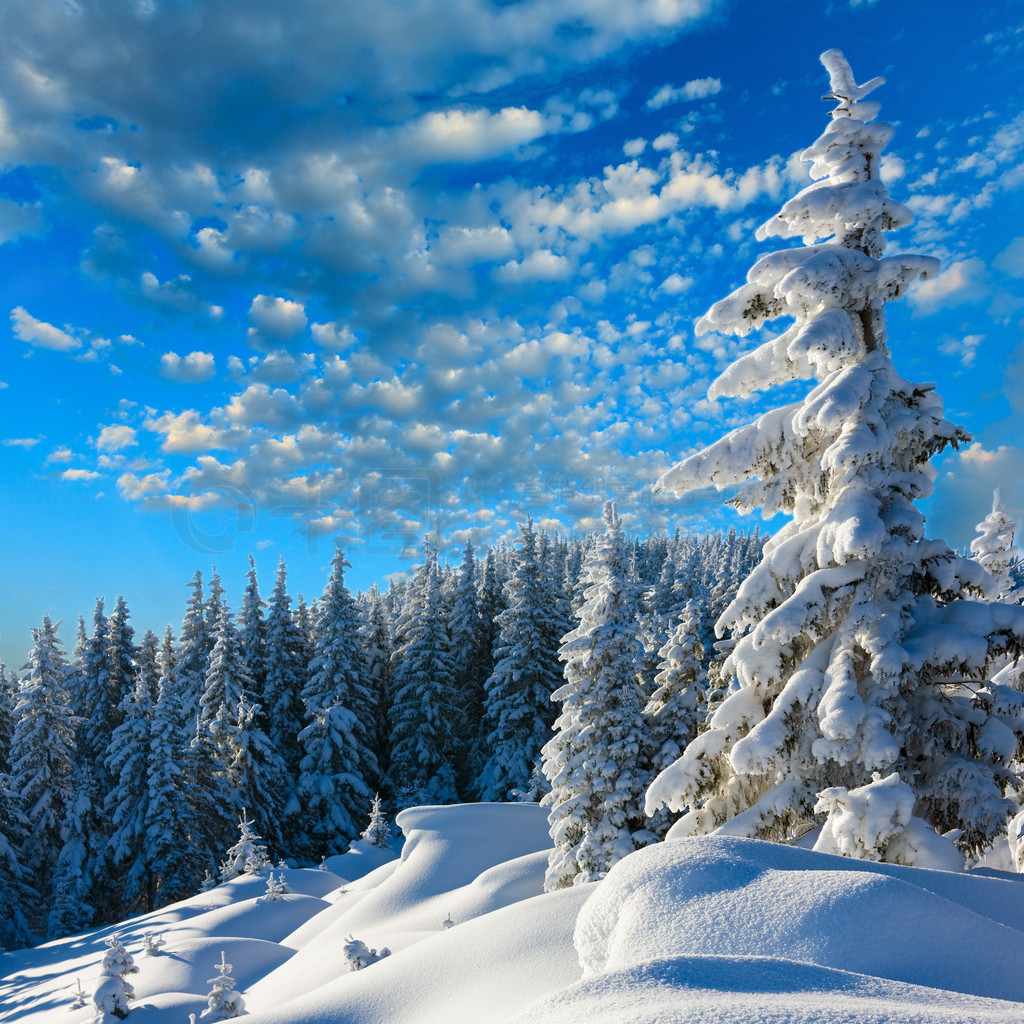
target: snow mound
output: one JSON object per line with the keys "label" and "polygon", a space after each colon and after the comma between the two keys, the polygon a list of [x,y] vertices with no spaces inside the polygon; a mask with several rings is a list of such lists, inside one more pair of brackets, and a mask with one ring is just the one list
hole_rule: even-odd
{"label": "snow mound", "polygon": [[[549,842],[546,812],[536,804],[480,804],[419,807],[401,812],[396,821],[407,835],[400,861],[387,863],[332,896],[333,904],[287,937],[286,942],[300,951],[264,984],[278,998],[292,999],[336,980],[344,968],[340,950],[349,935],[376,949],[387,946],[394,953],[442,933],[442,922],[449,920],[459,927],[478,917],[542,894]],[[249,1005],[257,1005],[262,991],[255,990]],[[381,970],[391,961],[383,961],[372,969]]]}
{"label": "snow mound", "polygon": [[707,837],[661,843],[637,852],[616,865],[579,914],[574,940],[583,970],[582,982],[525,1013],[522,1022],[672,1021],[917,1021],[1020,1020],[1024,985],[1018,966],[1024,957],[1024,886],[1014,881],[863,862],[741,838]]}

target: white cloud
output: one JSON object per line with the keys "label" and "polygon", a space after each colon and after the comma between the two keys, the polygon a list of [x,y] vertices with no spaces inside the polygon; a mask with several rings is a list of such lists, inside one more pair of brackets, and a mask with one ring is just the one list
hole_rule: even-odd
{"label": "white cloud", "polygon": [[978,302],[986,298],[990,290],[987,282],[988,272],[981,258],[973,257],[968,259],[952,263],[948,268],[934,277],[917,283],[907,292],[917,314],[929,315],[941,309]]}
{"label": "white cloud", "polygon": [[88,481],[100,478],[102,474],[93,471],[82,469],[68,469],[59,474],[60,479],[68,481]]}
{"label": "white cloud", "polygon": [[74,453],[67,447],[62,446],[57,448],[47,456],[46,463],[67,463],[74,457]]}
{"label": "white cloud", "polygon": [[129,500],[139,500],[149,497],[166,493],[169,485],[170,470],[163,470],[140,477],[132,472],[125,472],[120,475],[117,482],[119,491],[123,497]]}
{"label": "white cloud", "polygon": [[677,273],[673,273],[666,278],[659,287],[661,291],[673,295],[680,294],[688,290],[693,285],[694,280],[691,276],[683,277]]}
{"label": "white cloud", "polygon": [[640,156],[646,148],[647,144],[647,140],[643,138],[635,138],[626,141],[622,147],[623,154],[631,158]]}
{"label": "white cloud", "polygon": [[252,300],[248,316],[253,325],[249,330],[249,338],[253,339],[260,335],[280,341],[288,340],[306,328],[307,320],[303,304],[292,300],[260,294]]}
{"label": "white cloud", "polygon": [[33,448],[41,442],[42,438],[36,437],[30,438],[11,438],[0,440],[0,444],[6,447],[17,447],[29,450]]}
{"label": "white cloud", "polygon": [[135,428],[121,424],[119,425],[107,425],[102,428],[95,442],[96,451],[110,453],[118,452],[126,448],[138,445]]}
{"label": "white cloud", "polygon": [[336,351],[343,351],[351,347],[357,339],[350,327],[346,325],[339,325],[334,322],[313,323],[310,329],[314,340],[320,347]]}
{"label": "white cloud", "polygon": [[18,306],[12,310],[10,316],[15,336],[33,347],[68,352],[81,348],[81,340],[68,332],[33,317],[22,307]]}
{"label": "white cloud", "polygon": [[160,373],[164,378],[176,381],[193,383],[206,381],[212,379],[216,372],[214,356],[210,352],[194,351],[183,357],[173,352],[164,353],[160,359]]}
{"label": "white cloud", "polygon": [[510,152],[546,134],[550,127],[541,112],[523,107],[506,107],[495,113],[484,110],[453,110],[430,112],[403,129],[404,146],[422,162],[472,162],[495,157]]}
{"label": "white cloud", "polygon": [[653,110],[660,109],[671,104],[702,99],[718,94],[722,88],[721,79],[708,77],[689,81],[682,86],[674,86],[670,84],[663,85],[650,96],[646,102],[645,107]]}

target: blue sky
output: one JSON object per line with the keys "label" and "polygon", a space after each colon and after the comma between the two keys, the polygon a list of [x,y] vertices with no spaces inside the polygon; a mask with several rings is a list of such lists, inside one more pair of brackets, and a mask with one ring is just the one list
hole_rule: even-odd
{"label": "blue sky", "polygon": [[0,656],[19,665],[33,625],[48,612],[72,645],[75,615],[123,592],[138,630],[179,624],[190,576],[216,563],[235,602],[252,552],[266,593],[281,553],[289,565],[290,590],[312,597],[322,589],[335,537],[346,545],[356,587],[409,567],[425,530],[438,530],[456,561],[465,538],[484,543],[509,535],[527,514],[552,527],[590,529],[611,496],[631,530],[701,529],[731,521],[716,496],[654,497],[649,484],[675,460],[752,415],[750,403],[706,402],[706,385],[747,340],[693,336],[693,320],[739,283],[759,252],[753,230],[810,179],[798,156],[827,122],[822,50],[842,48],[860,81],[883,74],[882,116],[898,126],[883,168],[893,195],[916,211],[917,223],[893,236],[892,249],[939,256],[944,270],[890,309],[890,340],[897,368],[911,380],[935,382],[951,417],[975,434],[971,447],[938,463],[937,495],[927,506],[930,534],[966,546],[999,485],[1010,512],[1023,514],[1024,307],[1024,8],[1014,2],[743,0],[378,0],[374,3],[248,0],[8,0],[0,9],[0,300],[8,320],[0,346],[0,522]]}

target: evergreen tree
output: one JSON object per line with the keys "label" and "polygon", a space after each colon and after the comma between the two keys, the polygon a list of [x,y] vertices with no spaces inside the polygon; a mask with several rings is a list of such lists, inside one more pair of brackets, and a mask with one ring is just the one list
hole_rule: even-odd
{"label": "evergreen tree", "polygon": [[[252,698],[262,705],[264,700],[264,691],[267,672],[266,655],[266,623],[263,616],[263,609],[268,606],[260,597],[257,575],[254,560],[250,554],[246,588],[243,596],[241,640],[247,667],[252,683]],[[266,729],[266,715],[262,718]]]}
{"label": "evergreen tree", "polygon": [[207,865],[198,823],[193,812],[183,767],[184,752],[178,741],[181,709],[176,686],[175,655],[173,637],[169,626],[162,647],[158,698],[153,710],[150,734],[150,762],[145,824],[146,832],[145,846],[152,868],[156,905],[163,905],[185,898],[195,892]]}
{"label": "evergreen tree", "polygon": [[158,697],[160,684],[160,640],[152,630],[146,630],[137,652],[136,673],[142,683],[146,699],[151,709]]}
{"label": "evergreen tree", "polygon": [[406,610],[399,624],[395,648],[394,704],[392,709],[391,776],[399,805],[453,803],[457,798],[453,749],[455,705],[451,653],[444,619],[436,614],[441,602],[441,584],[435,549],[428,544],[423,562],[417,569],[407,599]]}
{"label": "evergreen tree", "polygon": [[62,843],[54,870],[49,894],[46,932],[47,938],[54,939],[77,933],[87,928],[97,915],[113,918],[116,907],[96,906],[97,898],[103,899],[109,887],[103,845],[105,836],[94,832],[97,800],[94,774],[87,770],[72,770],[75,783],[71,799],[67,803],[61,830]]}
{"label": "evergreen tree", "polygon": [[691,600],[680,614],[676,627],[660,650],[660,669],[654,679],[655,689],[644,710],[650,725],[655,771],[660,771],[672,764],[695,737],[703,723],[702,711],[706,709],[708,680],[703,666],[704,650],[699,638],[701,619],[700,605],[696,600]]}
{"label": "evergreen tree", "polygon": [[991,595],[994,600],[1017,600],[1015,584],[1010,572],[1020,556],[1014,541],[1018,525],[1005,511],[1001,505],[1000,492],[996,490],[993,496],[992,510],[976,528],[979,535],[971,544],[972,557],[990,573],[995,585]]}
{"label": "evergreen tree", "polygon": [[382,785],[388,778],[390,767],[390,712],[393,699],[393,644],[385,604],[375,584],[370,591],[362,631],[367,680],[375,707],[371,737],[371,745],[377,762]]}
{"label": "evergreen tree", "polygon": [[14,726],[14,711],[17,689],[8,678],[4,662],[0,659],[0,774],[8,773],[10,766],[10,755]]}
{"label": "evergreen tree", "polygon": [[97,1012],[93,1024],[111,1024],[115,1020],[123,1020],[129,1013],[129,1001],[134,999],[134,989],[126,979],[139,971],[131,955],[122,944],[116,932],[107,939],[108,948],[101,965],[100,978],[93,999]]}
{"label": "evergreen tree", "polygon": [[21,681],[12,746],[10,790],[18,800],[25,824],[25,832],[18,855],[34,890],[42,896],[50,892],[62,842],[61,830],[72,796],[72,767],[75,756],[74,720],[70,709],[67,691],[68,668],[55,627],[48,616],[44,616],[41,627],[33,630],[33,647]]}
{"label": "evergreen tree", "polygon": [[[710,719],[710,725],[653,784],[646,804],[687,811],[669,834],[690,835],[728,826],[730,833],[782,840],[828,818],[828,848],[841,846],[834,819],[848,796],[863,807],[873,794],[882,802],[900,801],[904,783],[915,797],[908,835],[926,822],[932,851],[946,843],[940,835],[958,827],[961,851],[983,851],[1005,828],[1012,804],[1003,794],[1015,777],[1009,766],[1020,740],[1020,696],[987,680],[992,661],[1021,648],[1024,610],[976,601],[987,581],[979,566],[924,536],[923,518],[913,503],[932,491],[931,457],[968,436],[943,418],[941,403],[930,387],[915,386],[896,375],[888,351],[883,305],[937,267],[936,260],[916,255],[883,256],[885,231],[910,223],[910,211],[890,199],[879,175],[880,158],[893,126],[873,121],[879,106],[863,101],[882,79],[858,86],[839,51],[823,54],[836,104],[828,130],[804,155],[818,180],[794,198],[758,234],[803,238],[806,244],[759,258],[743,287],[711,308],[696,329],[743,333],[779,316],[793,317],[793,326],[736,361],[712,386],[711,395],[742,395],[791,380],[816,380],[807,398],[766,414],[664,474],[658,486],[679,493],[707,485],[740,486],[734,505],[793,517],[765,546],[763,557],[717,625],[739,637],[723,669],[737,681]],[[852,837],[847,847],[880,858],[885,852]],[[865,818],[850,815],[851,827],[865,827]]]}
{"label": "evergreen tree", "polygon": [[335,548],[332,570],[322,598],[316,632],[315,654],[310,664],[311,676],[302,694],[307,724],[299,736],[304,750],[299,788],[306,839],[304,853],[340,853],[359,832],[358,824],[379,772],[370,744],[374,713],[360,634],[362,625],[354,602],[344,582],[344,569],[349,566],[340,547]]}
{"label": "evergreen tree", "polygon": [[207,981],[212,987],[208,995],[208,1007],[200,1015],[200,1020],[218,1021],[233,1018],[241,1015],[246,1011],[243,996],[233,988],[235,980],[231,975],[232,965],[226,962],[225,956],[222,951],[221,961],[216,965],[219,975]]}
{"label": "evergreen tree", "polygon": [[203,613],[204,604],[203,577],[198,570],[194,575],[182,625],[172,678],[174,697],[180,713],[178,744],[185,747],[194,735],[201,697],[205,689],[208,653],[212,646]]}
{"label": "evergreen tree", "polygon": [[109,623],[104,611],[104,598],[97,598],[93,618],[93,634],[85,639],[84,626],[80,619],[80,633],[75,652],[80,652],[76,671],[68,677],[74,685],[71,697],[73,711],[77,719],[75,737],[78,761],[102,778],[101,767],[113,728],[112,718],[115,689],[110,680],[110,662],[107,652],[109,632]]}
{"label": "evergreen tree", "polygon": [[[154,908],[155,880],[146,839],[152,752],[151,719],[153,715],[149,681],[139,672],[132,692],[122,703],[122,721],[115,731],[106,761],[107,770],[116,782],[104,799],[104,813],[112,828],[107,851],[109,864],[118,882],[121,909],[129,913],[138,910],[149,911]],[[146,635],[155,639],[151,632]]]}
{"label": "evergreen tree", "polygon": [[[309,659],[307,642],[291,612],[291,600],[286,587],[286,566],[282,556],[279,561],[275,585],[265,623],[265,663],[264,700],[268,722],[267,733],[271,747],[282,760],[285,774],[284,789],[287,802],[296,793],[299,783],[302,748],[298,738],[304,725],[303,716],[302,690],[307,679]],[[290,830],[299,823],[293,814],[282,823],[290,847],[293,836]]]}
{"label": "evergreen tree", "polygon": [[470,781],[472,753],[479,735],[483,713],[484,685],[490,670],[489,658],[482,662],[480,638],[482,627],[476,575],[476,562],[471,541],[467,540],[458,579],[453,593],[448,623],[452,657],[453,684],[455,704],[456,747],[452,754],[457,767],[457,787],[460,793],[467,793]]}
{"label": "evergreen tree", "polygon": [[506,609],[497,617],[499,631],[494,654],[495,666],[487,682],[482,734],[486,759],[480,775],[479,793],[482,800],[506,800],[518,793],[529,792],[533,786],[535,766],[540,762],[542,747],[549,737],[555,716],[552,694],[562,683],[558,660],[558,640],[552,635],[550,590],[543,576],[532,520],[520,527],[521,541],[513,570],[505,586]]}
{"label": "evergreen tree", "polygon": [[635,677],[641,649],[635,634],[639,587],[630,567],[630,554],[614,504],[607,502],[604,512],[606,531],[587,558],[587,585],[577,627],[566,635],[558,656],[565,662],[565,684],[553,693],[561,708],[553,736],[543,748],[543,770],[552,787],[543,802],[550,807],[549,822],[553,843],[544,888],[551,890],[602,878],[615,862],[655,838],[647,831],[642,806],[644,792],[650,780],[650,757],[642,715],[643,697]]}
{"label": "evergreen tree", "polygon": [[13,950],[30,945],[32,940],[27,921],[39,897],[29,884],[29,873],[23,865],[18,852],[23,845],[28,831],[28,822],[21,810],[20,801],[11,788],[11,780],[7,774],[0,772],[0,907],[4,907],[4,913],[0,915],[0,950]]}

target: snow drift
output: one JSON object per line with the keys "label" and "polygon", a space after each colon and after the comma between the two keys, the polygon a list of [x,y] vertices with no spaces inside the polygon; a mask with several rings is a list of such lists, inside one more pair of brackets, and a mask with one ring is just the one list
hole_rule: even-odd
{"label": "snow drift", "polygon": [[[870,1022],[876,1024],[1015,1022],[1024,1018],[1024,887],[1015,876],[963,874],[862,862],[748,839],[721,836],[667,841],[634,853],[617,864],[604,880],[551,893],[541,891],[549,846],[545,812],[535,805],[481,804],[416,808],[398,816],[406,840],[401,856],[362,847],[328,861],[330,871],[284,870],[290,894],[276,901],[256,902],[267,884],[265,876],[243,876],[194,898],[108,928],[0,957],[0,1022],[87,1024],[92,1008],[70,1009],[77,977],[91,996],[110,932],[116,930],[140,967],[128,1024],[182,1024],[204,1008],[214,965],[224,950],[253,1024],[502,1024],[650,1024],[654,1022]],[[394,953],[362,970],[349,974],[341,949],[349,935]],[[141,954],[146,932],[160,935],[167,944],[154,957]]]}

